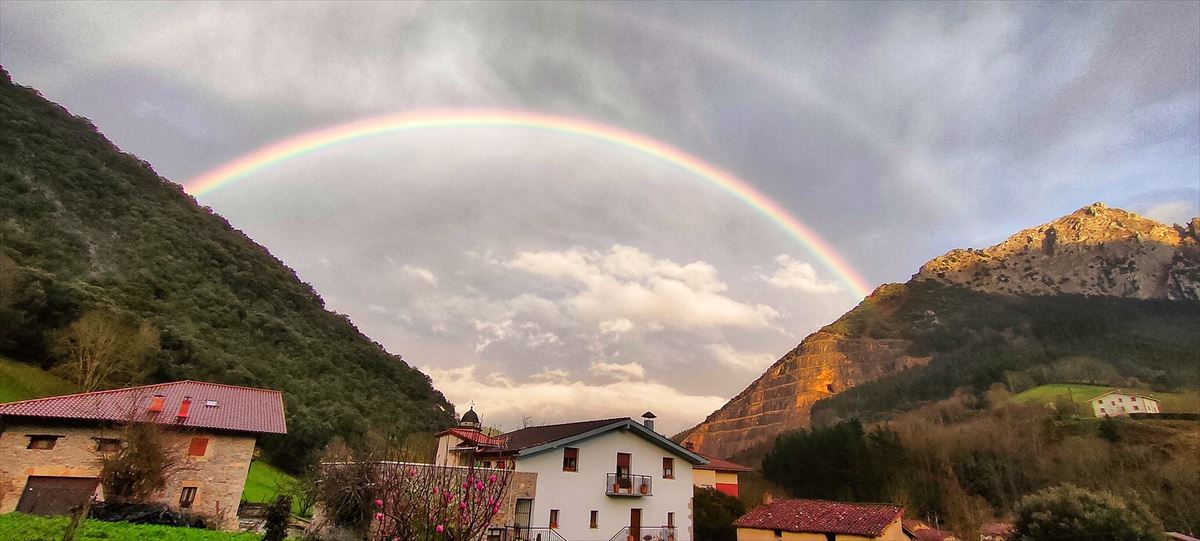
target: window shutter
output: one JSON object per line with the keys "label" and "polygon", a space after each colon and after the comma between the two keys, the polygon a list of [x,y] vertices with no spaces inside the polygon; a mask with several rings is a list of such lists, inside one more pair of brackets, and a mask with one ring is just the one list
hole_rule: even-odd
{"label": "window shutter", "polygon": [[206,454],[207,446],[209,442],[208,438],[195,437],[191,439],[191,442],[188,451],[188,456],[203,456]]}

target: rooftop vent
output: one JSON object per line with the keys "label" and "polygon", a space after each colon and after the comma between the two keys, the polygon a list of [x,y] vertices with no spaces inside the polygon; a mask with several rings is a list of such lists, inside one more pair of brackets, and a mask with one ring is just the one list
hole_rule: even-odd
{"label": "rooftop vent", "polygon": [[205,407],[213,407],[211,408],[219,407],[219,403],[217,400],[209,399],[204,402]]}
{"label": "rooftop vent", "polygon": [[153,412],[161,412],[164,406],[165,396],[163,395],[155,395],[152,399],[151,403],[148,408],[148,411]]}

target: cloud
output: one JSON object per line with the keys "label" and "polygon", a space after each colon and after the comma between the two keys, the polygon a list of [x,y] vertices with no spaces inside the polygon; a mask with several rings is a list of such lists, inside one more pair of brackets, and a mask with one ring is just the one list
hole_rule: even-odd
{"label": "cloud", "polygon": [[1173,201],[1171,202],[1166,202],[1155,205],[1145,211],[1145,216],[1169,225],[1172,224],[1187,224],[1195,215],[1196,203],[1191,201]]}
{"label": "cloud", "polygon": [[599,324],[598,328],[601,334],[620,334],[630,332],[633,328],[633,324],[629,319],[622,318],[613,320],[604,321]]}
{"label": "cloud", "polygon": [[400,272],[407,277],[415,278],[435,286],[439,284],[439,278],[431,271],[427,269],[406,264],[400,268]]}
{"label": "cloud", "polygon": [[615,244],[609,251],[584,251],[577,248],[560,251],[521,252],[514,258],[503,263],[505,267],[579,286],[576,292],[560,300],[560,304],[580,318],[588,321],[603,322],[623,320],[652,327],[656,325],[677,329],[716,327],[765,328],[779,313],[768,305],[743,303],[723,294],[728,286],[718,279],[715,268],[702,261],[682,265],[666,259],[658,259],[636,248]]}
{"label": "cloud", "polygon": [[658,414],[657,430],[668,435],[690,427],[695,422],[724,403],[725,397],[687,394],[674,387],[651,381],[615,381],[597,384],[541,378],[518,381],[498,373],[483,373],[474,365],[448,369],[425,365],[420,369],[431,377],[435,386],[455,404],[464,404],[473,401],[484,425],[498,425],[505,430],[519,429],[522,417],[531,416],[536,423],[553,423],[616,417],[636,417],[646,410]]}
{"label": "cloud", "polygon": [[589,370],[592,374],[607,378],[611,378],[620,381],[640,381],[645,379],[645,369],[639,364],[635,362],[625,363],[592,362]]}
{"label": "cloud", "polygon": [[709,344],[705,348],[713,358],[725,366],[754,373],[760,373],[772,364],[776,359],[776,355],[769,353],[744,352],[737,350],[727,343]]}
{"label": "cloud", "polygon": [[784,289],[793,289],[811,293],[833,293],[841,290],[841,286],[832,282],[826,282],[819,280],[815,268],[809,263],[798,261],[787,255],[779,255],[774,259],[779,266],[770,276],[759,276],[767,282],[776,287]]}
{"label": "cloud", "polygon": [[389,313],[388,309],[386,307],[376,304],[371,304],[367,306],[368,311],[376,314],[385,315]]}

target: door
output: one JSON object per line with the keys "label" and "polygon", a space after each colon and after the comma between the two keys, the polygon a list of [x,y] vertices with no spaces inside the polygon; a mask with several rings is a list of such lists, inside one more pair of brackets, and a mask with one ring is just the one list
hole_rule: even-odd
{"label": "door", "polygon": [[98,484],[98,478],[30,476],[20,499],[16,510],[23,513],[41,515],[63,515],[70,514],[72,508],[82,504],[92,497]]}
{"label": "door", "polygon": [[629,533],[633,540],[641,540],[641,509],[633,508],[630,512],[630,518]]}
{"label": "door", "polygon": [[516,535],[522,539],[527,537],[530,524],[533,500],[518,498],[515,503],[514,520],[513,525],[516,531]]}
{"label": "door", "polygon": [[620,484],[621,488],[630,488],[632,485],[630,477],[630,471],[631,455],[628,453],[617,453],[617,457],[616,472],[618,481]]}

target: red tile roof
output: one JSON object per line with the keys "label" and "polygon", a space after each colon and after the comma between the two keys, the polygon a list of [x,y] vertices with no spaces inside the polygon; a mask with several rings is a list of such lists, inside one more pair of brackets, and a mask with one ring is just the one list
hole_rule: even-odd
{"label": "red tile roof", "polygon": [[503,439],[489,436],[478,431],[459,428],[450,428],[437,434],[439,437],[447,434],[451,434],[459,438],[477,445],[487,447],[500,447],[503,443]]}
{"label": "red tile roof", "polygon": [[707,464],[694,466],[693,469],[700,470],[709,470],[731,472],[749,472],[754,470],[752,468],[696,451],[692,449],[692,452],[697,454],[708,460]]}
{"label": "red tile roof", "polygon": [[903,527],[915,541],[958,541],[959,539],[956,535],[950,532],[937,529],[922,521],[916,520],[902,520]]}
{"label": "red tile roof", "polygon": [[[181,381],[167,383],[52,397],[0,404],[0,418],[13,417],[24,417],[100,421],[123,421],[150,422],[164,425],[258,433],[286,434],[286,427],[282,395],[279,391],[193,381]],[[149,408],[156,394],[164,396],[162,412],[150,412]],[[191,398],[189,415],[182,419],[177,416],[185,396]],[[206,405],[210,400],[215,406]]]}
{"label": "red tile roof", "polygon": [[800,533],[830,533],[871,537],[878,537],[889,524],[901,517],[903,510],[900,506],[884,504],[849,503],[818,500],[796,499],[777,499],[747,513],[734,522],[735,527],[786,531]]}

